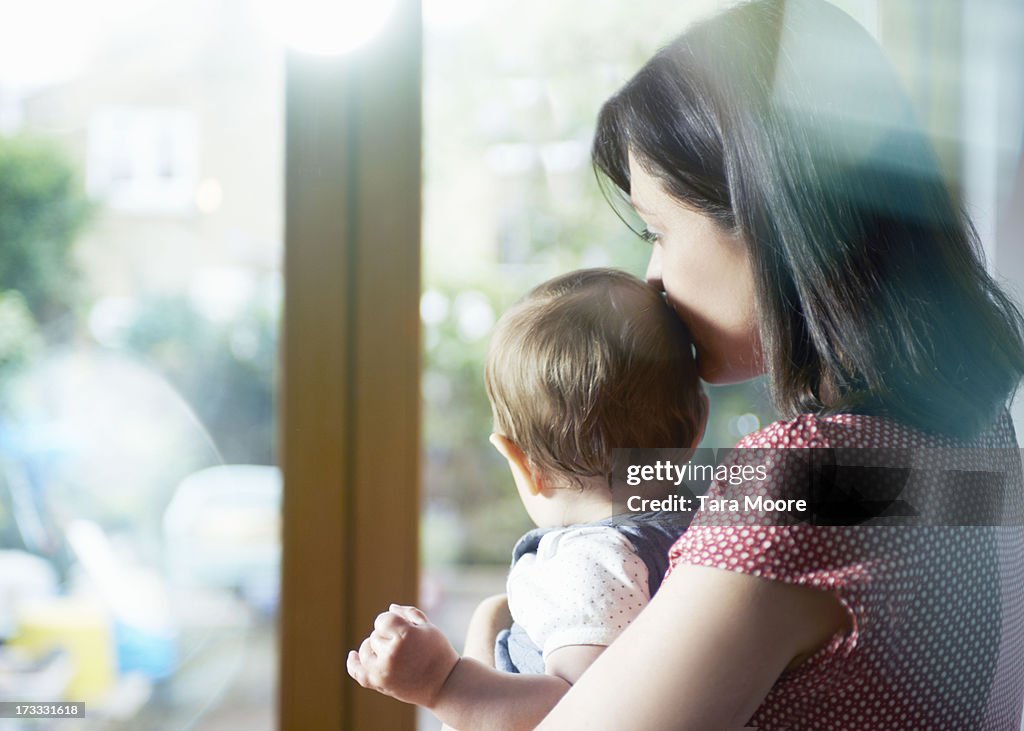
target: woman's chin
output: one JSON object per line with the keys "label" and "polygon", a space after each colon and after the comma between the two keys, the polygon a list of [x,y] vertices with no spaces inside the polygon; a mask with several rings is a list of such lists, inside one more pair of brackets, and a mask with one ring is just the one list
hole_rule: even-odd
{"label": "woman's chin", "polygon": [[699,376],[705,382],[711,385],[728,385],[747,381],[763,375],[763,369],[748,363],[736,363],[724,362],[713,357],[702,358],[698,351],[696,363]]}

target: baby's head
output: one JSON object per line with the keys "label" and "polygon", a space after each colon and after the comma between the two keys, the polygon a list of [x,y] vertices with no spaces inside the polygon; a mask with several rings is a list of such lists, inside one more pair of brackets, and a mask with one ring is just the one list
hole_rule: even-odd
{"label": "baby's head", "polygon": [[608,269],[585,269],[560,276],[539,285],[503,315],[494,332],[487,359],[485,380],[494,415],[495,445],[508,459],[528,512],[537,524],[582,521],[551,519],[552,510],[531,507],[531,501],[540,506],[546,489],[573,488],[548,495],[564,502],[572,492],[585,499],[596,490],[603,490],[605,503],[610,499],[609,480],[613,470],[613,448],[693,447],[702,435],[708,407],[699,383],[688,334],[677,317],[654,288],[624,272]]}

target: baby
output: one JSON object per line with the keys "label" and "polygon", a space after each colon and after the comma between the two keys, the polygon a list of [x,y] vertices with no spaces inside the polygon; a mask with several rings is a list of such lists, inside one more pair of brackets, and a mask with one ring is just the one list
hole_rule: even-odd
{"label": "baby", "polygon": [[[612,478],[617,471],[614,448],[694,447],[703,435],[708,402],[700,387],[688,337],[678,318],[654,289],[630,275],[611,269],[588,269],[559,276],[537,287],[502,317],[493,336],[486,366],[486,384],[496,427],[489,440],[506,459],[526,511],[538,527],[517,541],[506,590],[513,626],[499,635],[494,655],[498,671],[458,654],[439,630],[416,608],[393,605],[376,619],[374,631],[348,659],[348,673],[362,685],[430,709],[453,728],[495,727],[494,718],[537,724],[578,677],[639,613],[659,586],[667,564],[668,549],[684,530],[689,516],[676,513],[627,514],[623,504],[628,495]],[[665,497],[672,487],[666,487],[644,497]]]}

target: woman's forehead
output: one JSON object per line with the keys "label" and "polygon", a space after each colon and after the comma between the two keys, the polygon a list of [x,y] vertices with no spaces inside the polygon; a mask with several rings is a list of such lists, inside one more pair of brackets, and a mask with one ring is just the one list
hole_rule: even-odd
{"label": "woman's forehead", "polygon": [[653,214],[660,196],[665,196],[657,179],[643,168],[631,151],[628,157],[630,173],[630,200],[632,205],[639,213]]}

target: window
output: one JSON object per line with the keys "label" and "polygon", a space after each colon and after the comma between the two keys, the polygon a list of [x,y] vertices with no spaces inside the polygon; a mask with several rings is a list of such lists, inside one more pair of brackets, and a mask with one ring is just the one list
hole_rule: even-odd
{"label": "window", "polygon": [[0,655],[2,699],[82,700],[88,704],[87,728],[273,728],[277,662],[275,622],[279,600],[281,475],[276,463],[276,370],[283,215],[283,52],[253,20],[247,3],[122,2],[108,15],[57,0],[26,10],[6,8],[2,22],[4,69],[0,84],[0,357]]}
{"label": "window", "polygon": [[187,215],[197,213],[199,196],[204,193],[198,189],[200,148],[197,112],[193,110],[135,109],[100,108],[91,117],[88,136],[87,185],[88,193],[112,209],[128,213],[149,214],[169,213]]}

